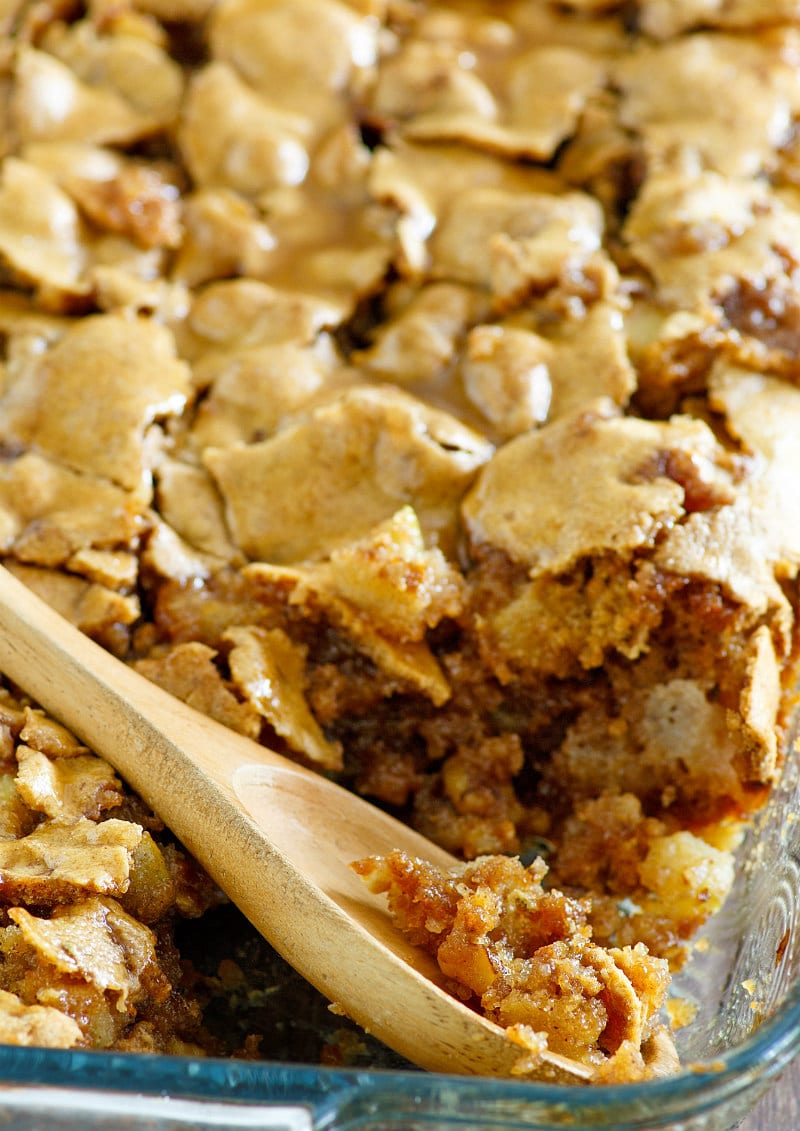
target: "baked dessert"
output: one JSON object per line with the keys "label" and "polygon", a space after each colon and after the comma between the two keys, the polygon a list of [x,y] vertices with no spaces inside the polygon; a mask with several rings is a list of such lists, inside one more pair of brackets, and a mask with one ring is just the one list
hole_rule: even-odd
{"label": "baked dessert", "polygon": [[0,937],[0,1035],[3,1043],[64,1048],[87,1047],[201,1056],[218,1048],[203,1022],[201,994],[182,964],[173,933],[179,918],[198,918],[220,901],[220,894],[198,866],[166,835],[160,822],[123,786],[110,766],[29,701],[3,688],[0,698],[3,749],[0,863],[3,880],[3,918]]}
{"label": "baked dessert", "polygon": [[[781,770],[797,680],[800,541],[798,339],[800,35],[794,5],[664,3],[358,0],[93,0],[88,4],[14,0],[1,12],[0,325],[0,546],[5,564],[85,632],[168,690],[230,726],[329,774],[398,814],[462,858],[490,895],[525,891],[572,906],[583,955],[624,966],[642,1024],[629,1030],[595,1011],[593,1039],[573,1042],[607,1080],[636,1077],[666,988],[665,969],[684,963],[692,937],[727,896],[742,822],[763,802]],[[447,971],[471,1001],[494,995],[476,940]],[[4,883],[3,914],[17,925],[62,903]],[[398,860],[363,865],[375,883],[395,891]],[[49,991],[31,981],[13,1010],[38,1008]],[[425,866],[403,863],[404,884],[425,883]],[[35,806],[24,837],[53,816]],[[508,873],[515,855],[532,871]]]}

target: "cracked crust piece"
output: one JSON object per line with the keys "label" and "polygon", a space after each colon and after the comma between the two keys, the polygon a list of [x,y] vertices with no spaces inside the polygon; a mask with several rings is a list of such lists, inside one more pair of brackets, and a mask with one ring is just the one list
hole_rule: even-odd
{"label": "cracked crust piece", "polygon": [[403,503],[413,504],[428,539],[453,545],[459,500],[475,472],[493,450],[484,438],[445,413],[430,408],[421,401],[391,387],[373,388],[362,387],[351,391],[295,420],[268,440],[244,446],[205,449],[204,460],[224,497],[235,541],[250,558],[286,564],[325,556],[388,517]]}
{"label": "cracked crust piece", "polygon": [[[181,413],[190,393],[188,368],[176,355],[171,333],[151,320],[126,318],[118,315],[99,315],[77,321],[52,348],[21,371],[2,397],[2,440],[9,445],[32,448],[76,471],[95,474],[133,492],[147,492],[150,485],[151,459],[147,444],[148,427],[155,419]],[[59,403],[59,412],[51,416],[42,415],[41,404],[53,398]]]}

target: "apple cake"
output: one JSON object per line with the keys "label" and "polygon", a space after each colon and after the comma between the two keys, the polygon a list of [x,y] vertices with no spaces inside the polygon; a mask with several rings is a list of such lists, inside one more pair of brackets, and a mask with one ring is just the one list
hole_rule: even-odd
{"label": "apple cake", "polygon": [[[800,523],[800,13],[794,1],[701,0],[7,0],[0,13],[0,551],[5,566],[112,653],[203,713],[332,777],[404,819],[464,861],[451,878],[397,856],[358,864],[415,939],[438,955],[454,994],[593,1066],[598,1080],[647,1075],[642,1050],[658,1027],[670,977],[731,887],[741,829],[767,797],[786,757],[798,672]],[[159,848],[138,805],[100,762],[10,686],[0,704],[3,762],[0,1022],[4,1041],[172,1049],[197,1041],[195,1008],[153,950],[152,924],[213,898],[177,848]],[[108,962],[76,968],[73,942],[92,933]],[[557,983],[565,1009],[551,1017],[541,1003]]]}

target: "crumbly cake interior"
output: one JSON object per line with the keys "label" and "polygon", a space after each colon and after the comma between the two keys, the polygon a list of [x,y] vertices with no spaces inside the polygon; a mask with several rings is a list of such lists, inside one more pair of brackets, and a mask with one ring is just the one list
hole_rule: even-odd
{"label": "crumbly cake interior", "polygon": [[[800,29],[795,3],[699,0],[524,0],[8,0],[0,12],[0,551],[5,565],[80,628],[161,686],[229,726],[326,773],[399,815],[467,862],[457,881],[397,857],[360,865],[408,931],[441,958],[454,993],[594,1066],[598,1080],[641,1077],[670,974],[729,890],[742,822],[763,802],[781,769],[797,674],[800,481]],[[152,926],[188,908],[174,846],[164,857],[135,803],[88,752],[32,740],[34,708],[12,687],[3,701],[2,1040],[167,1049],[195,1040],[186,1010],[156,1011],[180,982],[152,964]],[[106,941],[83,964],[63,940],[92,930]],[[556,984],[567,1005],[554,1021],[540,1005]],[[115,1002],[100,1024],[87,999]]]}
{"label": "crumbly cake interior", "polygon": [[3,881],[3,917],[0,932],[0,1042],[60,1048],[84,1047],[194,1055],[217,1051],[218,1046],[203,1023],[202,995],[182,967],[174,936],[175,922],[181,918],[197,918],[220,901],[220,893],[193,860],[177,846],[154,815],[122,784],[110,766],[25,698],[3,690],[0,696],[0,732],[2,736],[0,873]]}

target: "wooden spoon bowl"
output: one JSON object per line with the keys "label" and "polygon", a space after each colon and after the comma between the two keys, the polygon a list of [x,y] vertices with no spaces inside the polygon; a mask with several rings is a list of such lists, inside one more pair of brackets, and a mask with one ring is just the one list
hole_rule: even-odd
{"label": "wooden spoon bowl", "polygon": [[[455,862],[450,855],[361,798],[196,712],[122,663],[78,631],[0,565],[0,669],[112,765],[145,800],[270,943],[303,976],[361,1026],[412,1062],[431,1071],[468,1074],[508,1075],[522,1052],[501,1030],[450,996],[437,984],[441,976],[430,955],[410,945],[392,923],[381,899],[371,894],[349,865],[356,859],[397,849],[447,868]],[[584,1082],[592,1069],[556,1053],[542,1055],[543,1077]]]}

